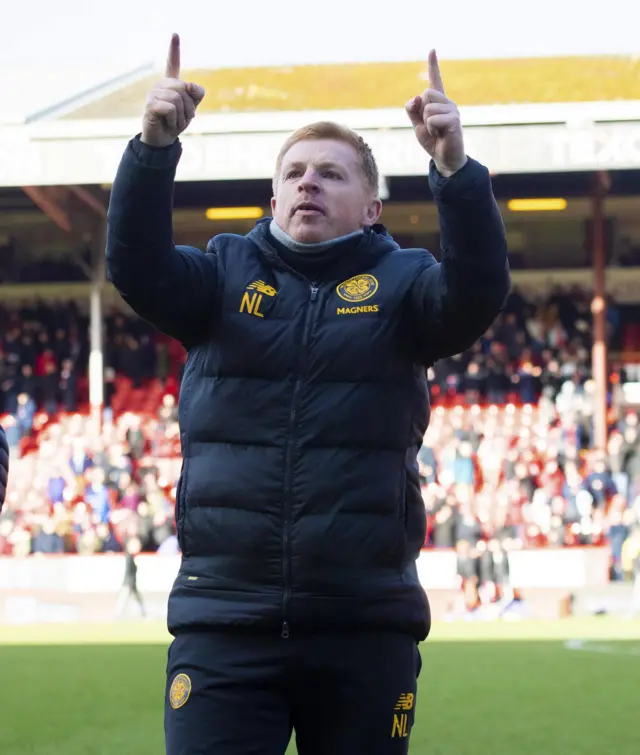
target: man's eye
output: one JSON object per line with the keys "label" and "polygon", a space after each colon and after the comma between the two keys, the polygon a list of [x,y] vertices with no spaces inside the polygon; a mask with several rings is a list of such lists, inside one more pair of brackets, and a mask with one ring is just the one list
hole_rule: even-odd
{"label": "man's eye", "polygon": [[342,176],[338,173],[335,171],[326,171],[325,174],[328,178],[341,180]]}
{"label": "man's eye", "polygon": [[288,179],[293,178],[300,175],[300,171],[296,170],[291,170],[286,174],[286,178]]}

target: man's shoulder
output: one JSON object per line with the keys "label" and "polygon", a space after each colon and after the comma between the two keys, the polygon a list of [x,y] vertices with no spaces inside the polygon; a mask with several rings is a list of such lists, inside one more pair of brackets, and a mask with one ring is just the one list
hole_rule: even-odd
{"label": "man's shoulder", "polygon": [[405,248],[398,248],[391,251],[380,261],[393,266],[398,266],[415,268],[416,271],[420,271],[438,264],[436,258],[431,252],[424,248],[411,247]]}
{"label": "man's shoulder", "polygon": [[378,265],[385,265],[402,266],[406,268],[409,265],[424,268],[437,264],[437,260],[431,252],[424,248],[414,247],[406,247],[402,246],[399,240],[392,237],[384,225],[379,224],[373,228],[374,236],[374,247],[383,252],[378,259]]}
{"label": "man's shoulder", "polygon": [[252,234],[243,235],[226,232],[215,235],[209,240],[206,251],[210,254],[215,254],[223,258],[231,255],[236,258],[239,255],[254,255],[258,253],[258,249],[251,237]]}

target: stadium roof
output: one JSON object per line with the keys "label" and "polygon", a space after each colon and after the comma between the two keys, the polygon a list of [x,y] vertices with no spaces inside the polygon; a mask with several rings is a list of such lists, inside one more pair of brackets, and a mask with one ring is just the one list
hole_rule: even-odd
{"label": "stadium roof", "polygon": [[[396,108],[426,87],[426,61],[408,62],[361,63],[191,70],[183,73],[184,78],[201,84],[208,91],[199,112],[222,113]],[[462,60],[443,60],[441,66],[448,96],[461,106],[594,102],[640,100],[640,58],[632,56],[566,57]],[[97,90],[93,98],[85,96],[82,102],[67,102],[58,110],[57,117],[67,119],[107,119],[139,116],[147,92],[157,80],[158,72],[154,73],[113,88],[108,94]]]}
{"label": "stadium roof", "polygon": [[38,63],[28,64],[15,64],[0,68],[0,100],[3,104],[0,110],[0,125],[13,125],[43,119],[71,109],[77,109],[89,102],[98,101],[111,92],[121,90],[142,77],[146,80],[155,71],[152,63],[143,64],[124,70],[117,70],[111,65],[57,65],[46,68]]}

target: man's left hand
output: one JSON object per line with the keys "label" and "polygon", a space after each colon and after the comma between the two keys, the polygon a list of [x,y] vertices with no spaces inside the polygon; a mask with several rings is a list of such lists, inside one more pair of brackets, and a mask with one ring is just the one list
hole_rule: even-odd
{"label": "man's left hand", "polygon": [[419,143],[432,158],[439,173],[447,178],[462,168],[467,161],[459,112],[457,106],[445,96],[443,83],[435,50],[431,50],[428,60],[428,68],[429,88],[422,95],[415,96],[405,106]]}

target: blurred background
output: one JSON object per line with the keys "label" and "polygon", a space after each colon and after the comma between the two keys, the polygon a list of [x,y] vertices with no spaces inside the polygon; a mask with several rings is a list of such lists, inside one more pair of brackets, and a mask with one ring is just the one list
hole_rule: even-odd
{"label": "blurred background", "polygon": [[[413,137],[402,105],[426,87],[427,49],[437,48],[448,96],[460,106],[468,153],[489,167],[507,231],[514,287],[504,312],[474,348],[429,370],[433,416],[419,456],[428,531],[418,569],[438,622],[613,617],[628,619],[640,613],[640,51],[637,8],[629,1],[609,0],[606,14],[578,14],[574,3],[541,0],[525,10],[500,1],[433,8],[398,0],[393,5],[327,2],[317,7],[289,2],[219,4],[196,2],[146,4],[59,2],[54,7],[36,1],[9,8],[0,61],[0,421],[8,433],[12,462],[8,498],[0,519],[0,639],[31,628],[165,618],[166,599],[180,560],[174,525],[175,491],[181,465],[177,407],[185,350],[132,315],[104,278],[105,221],[111,182],[128,139],[138,132],[146,93],[160,76],[171,32],[182,34],[182,77],[205,86],[207,95],[186,135],[175,190],[175,241],[203,248],[217,232],[246,233],[269,209],[272,172],[278,148],[292,129],[325,117],[354,127],[373,148],[381,170],[382,221],[400,244],[440,252],[437,214],[426,182],[427,160]],[[138,593],[127,588],[136,568]]]}
{"label": "blurred background", "polygon": [[[402,104],[427,86],[425,34],[407,35],[428,19],[420,5],[404,2],[385,21],[384,40],[359,6],[325,3],[312,33],[294,3],[276,3],[261,23],[244,24],[237,9],[218,20],[210,3],[185,3],[171,26],[172,4],[159,2],[153,19],[143,8],[101,10],[87,3],[61,2],[54,13],[43,7],[40,25],[10,39],[0,58],[9,68],[0,120],[0,403],[13,461],[8,500],[0,520],[1,579],[0,622],[109,615],[129,537],[140,539],[140,589],[150,594],[149,610],[160,615],[179,559],[174,524],[175,488],[181,465],[177,406],[185,350],[132,315],[104,279],[104,234],[109,188],[127,139],[138,132],[146,93],[161,74],[171,29],[181,32],[183,77],[203,84],[208,94],[186,136],[175,192],[175,238],[203,249],[216,232],[246,233],[269,209],[272,170],[280,143],[300,124],[327,117],[353,126],[371,143],[380,165],[384,223],[400,244],[439,251],[437,214],[425,179],[427,160],[412,136]],[[514,29],[506,3],[495,2],[493,23],[468,4],[464,23],[442,10],[429,15],[429,44],[438,47],[447,94],[461,107],[468,152],[490,168],[507,229],[515,289],[504,313],[475,348],[429,371],[435,414],[420,455],[429,528],[420,570],[437,615],[482,614],[516,595],[518,608],[544,617],[570,611],[629,610],[640,545],[640,466],[638,428],[640,385],[640,63],[617,20],[615,38],[558,3],[536,40],[531,27]],[[14,6],[9,13],[17,25],[33,10]],[[81,570],[88,591],[69,587]],[[71,556],[92,558],[81,568]]]}

